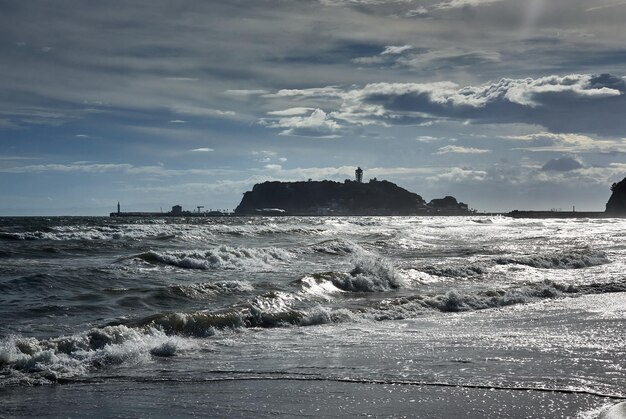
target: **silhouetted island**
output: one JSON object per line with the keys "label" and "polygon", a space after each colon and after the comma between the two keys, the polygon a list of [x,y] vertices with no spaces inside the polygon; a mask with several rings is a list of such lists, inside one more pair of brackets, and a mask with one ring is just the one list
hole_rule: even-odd
{"label": "silhouetted island", "polygon": [[389,181],[372,179],[367,183],[362,183],[362,172],[359,167],[356,172],[356,180],[347,180],[343,182],[328,181],[266,182],[254,185],[252,191],[245,192],[242,200],[235,210],[235,214],[242,215],[264,214],[269,215],[426,215],[466,215],[471,213],[467,205],[450,196],[440,199],[435,199],[427,203],[420,195],[406,190]]}
{"label": "silhouetted island", "polygon": [[626,215],[626,177],[621,182],[615,183],[611,186],[612,194],[607,203],[605,213],[616,216],[622,216]]}

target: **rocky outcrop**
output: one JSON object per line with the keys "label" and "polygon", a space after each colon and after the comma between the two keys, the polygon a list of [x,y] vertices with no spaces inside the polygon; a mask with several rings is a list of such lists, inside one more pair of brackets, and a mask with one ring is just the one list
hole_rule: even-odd
{"label": "rocky outcrop", "polygon": [[458,213],[469,212],[468,205],[462,202],[458,202],[455,197],[449,196],[439,199],[432,199],[428,205],[430,209],[436,213]]}
{"label": "rocky outcrop", "polygon": [[612,194],[608,201],[606,205],[606,213],[613,215],[619,215],[623,216],[626,215],[626,178],[619,182],[620,183],[615,183],[611,186]]}
{"label": "rocky outcrop", "polygon": [[280,214],[301,215],[402,215],[467,213],[467,205],[458,202],[452,197],[447,197],[440,200],[434,200],[428,205],[422,197],[387,181],[370,180],[368,184],[347,180],[343,183],[331,181],[273,182],[265,182],[254,186],[252,190],[245,193],[241,202],[234,212],[240,215],[255,214],[276,215]]}

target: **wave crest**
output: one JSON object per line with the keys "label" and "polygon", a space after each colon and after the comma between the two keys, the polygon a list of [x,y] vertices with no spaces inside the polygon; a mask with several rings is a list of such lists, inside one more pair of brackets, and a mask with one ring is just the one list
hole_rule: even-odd
{"label": "wave crest", "polygon": [[21,383],[38,383],[43,384],[56,381],[61,378],[68,378],[83,375],[93,370],[129,362],[134,363],[149,360],[151,356],[174,356],[181,350],[193,347],[192,342],[179,337],[169,336],[155,329],[140,330],[121,325],[94,329],[74,335],[47,339],[28,338],[19,336],[10,336],[0,341],[0,368],[4,375],[12,377],[2,384]]}
{"label": "wave crest", "polygon": [[522,257],[500,257],[494,261],[499,264],[520,264],[536,268],[553,269],[581,269],[611,263],[603,251],[594,250],[586,248],[587,249],[578,249],[568,250],[556,253],[541,255],[537,255]]}
{"label": "wave crest", "polygon": [[162,264],[187,269],[199,269],[203,270],[218,269],[237,269],[241,270],[252,269],[270,269],[277,263],[289,260],[292,256],[290,252],[286,250],[278,248],[236,248],[223,245],[214,249],[203,251],[170,251],[162,252],[150,251],[133,256],[151,264]]}

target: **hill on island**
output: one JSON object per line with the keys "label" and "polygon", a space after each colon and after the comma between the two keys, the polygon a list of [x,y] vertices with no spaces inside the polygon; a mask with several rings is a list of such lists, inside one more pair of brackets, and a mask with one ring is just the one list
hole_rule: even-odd
{"label": "hill on island", "polygon": [[454,197],[448,197],[428,203],[419,195],[406,190],[389,181],[371,180],[367,183],[348,180],[342,182],[325,181],[275,182],[266,182],[254,185],[252,191],[245,192],[241,202],[235,210],[236,214],[282,213],[296,215],[411,215],[437,213],[469,213],[467,204],[458,203]]}

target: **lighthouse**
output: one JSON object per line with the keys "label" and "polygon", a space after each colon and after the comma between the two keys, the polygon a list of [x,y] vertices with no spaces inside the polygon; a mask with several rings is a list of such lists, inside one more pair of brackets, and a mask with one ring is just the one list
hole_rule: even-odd
{"label": "lighthouse", "polygon": [[356,171],[355,169],[355,174],[356,182],[358,183],[362,183],[363,177],[363,170],[359,167],[357,167]]}

